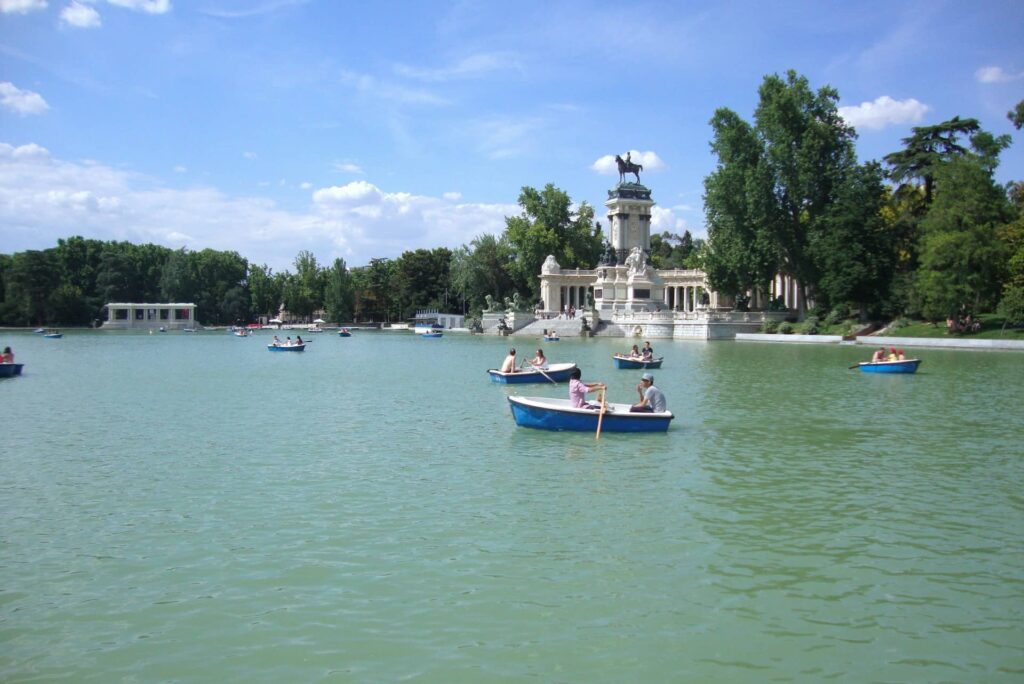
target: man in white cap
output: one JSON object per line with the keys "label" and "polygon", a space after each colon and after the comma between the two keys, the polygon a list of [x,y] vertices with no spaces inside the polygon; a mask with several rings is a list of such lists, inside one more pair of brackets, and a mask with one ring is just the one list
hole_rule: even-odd
{"label": "man in white cap", "polygon": [[630,412],[655,412],[660,413],[666,411],[666,400],[663,392],[654,385],[654,379],[651,373],[644,373],[639,384],[637,386],[637,390],[641,398],[640,402],[631,406]]}

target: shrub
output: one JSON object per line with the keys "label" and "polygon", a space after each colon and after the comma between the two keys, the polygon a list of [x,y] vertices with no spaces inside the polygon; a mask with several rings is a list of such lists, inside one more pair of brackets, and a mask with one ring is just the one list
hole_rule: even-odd
{"label": "shrub", "polygon": [[844,304],[839,304],[832,309],[825,318],[825,324],[831,326],[836,325],[849,318],[850,318],[850,311],[848,306]]}
{"label": "shrub", "polygon": [[774,320],[768,320],[763,323],[761,327],[761,333],[773,334],[777,332],[779,327],[779,322]]}
{"label": "shrub", "polygon": [[792,323],[788,321],[781,323],[778,327],[778,334],[793,334],[794,330],[794,327]]}
{"label": "shrub", "polygon": [[910,325],[910,322],[905,318],[900,317],[891,322],[889,329],[890,333],[906,327]]}
{"label": "shrub", "polygon": [[799,327],[799,331],[801,334],[814,335],[819,333],[819,319],[815,316],[809,316]]}

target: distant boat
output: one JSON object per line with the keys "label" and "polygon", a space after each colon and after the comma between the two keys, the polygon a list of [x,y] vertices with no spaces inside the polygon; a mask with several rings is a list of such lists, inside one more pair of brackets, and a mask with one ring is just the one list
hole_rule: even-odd
{"label": "distant boat", "polygon": [[908,374],[914,374],[922,360],[919,359],[905,359],[907,360],[871,362],[862,362],[858,364],[860,371],[866,373]]}
{"label": "distant boat", "polygon": [[313,325],[307,329],[307,332],[312,333],[322,333],[323,329],[318,326],[320,325]]}
{"label": "distant boat", "polygon": [[247,337],[251,336],[252,332],[248,330],[240,329],[233,332],[234,335],[240,337]]}
{"label": "distant boat", "polygon": [[160,327],[159,327],[158,331],[162,333],[166,333],[167,331],[166,327],[162,326]]}
{"label": "distant boat", "polygon": [[338,332],[338,336],[341,337],[351,337],[352,335],[351,331],[347,328],[341,328]]}
{"label": "distant boat", "polygon": [[190,333],[198,332],[198,329],[194,328],[187,328],[189,327],[181,329],[183,332]]}
{"label": "distant boat", "polygon": [[560,341],[560,337],[557,335],[544,335],[543,338],[545,341],[552,342]]}
{"label": "distant boat", "polygon": [[6,378],[21,375],[24,364],[16,363],[0,363],[0,378]]}
{"label": "distant boat", "polygon": [[[513,417],[517,426],[557,431],[571,431],[596,432],[600,411],[595,409],[574,408],[568,399],[562,399],[543,397],[524,397],[515,395],[508,398]],[[674,415],[669,411],[654,413],[630,413],[630,404],[609,403],[602,419],[602,432],[666,432]]]}
{"label": "distant boat", "polygon": [[656,369],[661,367],[663,357],[655,358],[649,361],[645,361],[641,358],[628,356],[621,354],[616,354],[613,356],[615,368],[620,369]]}
{"label": "distant boat", "polygon": [[48,330],[43,333],[44,338],[53,339],[59,339],[63,337],[62,333],[56,330]]}
{"label": "distant boat", "polygon": [[34,330],[33,333],[38,334],[42,334],[46,332],[47,331],[43,328],[38,328]]}
{"label": "distant boat", "polygon": [[279,345],[270,344],[266,346],[270,352],[300,352],[304,351],[306,344]]}
{"label": "distant boat", "polygon": [[563,382],[568,380],[572,369],[576,368],[576,363],[559,363],[550,365],[542,370],[535,367],[528,367],[512,373],[493,369],[487,371],[492,382],[503,384],[515,384],[557,382]]}
{"label": "distant boat", "polygon": [[419,333],[419,336],[425,338],[439,338],[443,336],[443,333],[439,331],[432,331],[430,332],[425,332]]}

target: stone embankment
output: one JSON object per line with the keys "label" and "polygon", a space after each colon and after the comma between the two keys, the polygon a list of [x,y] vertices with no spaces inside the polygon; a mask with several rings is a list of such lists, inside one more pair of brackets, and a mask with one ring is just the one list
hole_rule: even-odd
{"label": "stone embankment", "polygon": [[[982,350],[1011,350],[1024,351],[1024,341],[992,339],[928,338],[885,336],[859,336],[850,341],[845,342],[864,346],[947,348]],[[736,335],[736,341],[749,341],[783,343],[803,343],[836,344],[844,342],[842,336],[781,334],[745,334],[741,333]]]}

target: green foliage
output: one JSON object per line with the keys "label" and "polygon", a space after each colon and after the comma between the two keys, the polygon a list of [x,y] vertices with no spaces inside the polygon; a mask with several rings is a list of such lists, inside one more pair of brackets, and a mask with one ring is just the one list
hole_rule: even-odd
{"label": "green foliage", "polygon": [[820,319],[816,316],[808,316],[798,327],[797,329],[800,334],[815,335],[819,333]]}
{"label": "green foliage", "polygon": [[594,268],[601,254],[603,239],[599,225],[595,224],[593,209],[584,201],[573,215],[568,194],[549,183],[542,191],[523,186],[518,202],[523,211],[519,217],[506,217],[506,227],[503,237],[515,254],[515,259],[509,265],[514,289],[535,299],[539,293],[539,276],[542,264],[548,255],[553,255],[563,268]]}
{"label": "green foliage", "polygon": [[500,240],[492,235],[485,234],[474,238],[469,246],[463,245],[452,253],[450,271],[453,289],[464,301],[467,310],[480,312],[485,304],[485,296],[490,295],[497,301],[503,301],[506,296],[511,296],[514,290],[512,271],[515,255],[511,247],[506,240]]}
{"label": "green foliage", "polygon": [[667,232],[651,234],[651,250],[650,259],[653,266],[658,269],[676,269],[687,268],[686,264],[696,248],[691,233],[687,230],[681,236]]}
{"label": "green foliage", "polygon": [[779,321],[773,320],[766,320],[761,324],[760,332],[769,334],[773,334],[778,332],[780,326]]}
{"label": "green foliage", "polygon": [[776,331],[780,334],[793,334],[795,330],[794,324],[788,321],[783,321],[785,322],[780,323]]}
{"label": "green foliage", "polygon": [[963,158],[949,162],[936,170],[936,197],[922,223],[921,260],[916,287],[922,301],[922,315],[931,320],[940,320],[966,313],[976,314],[994,305],[998,298],[1007,258],[1006,245],[998,238],[998,230],[1013,214],[1002,189],[993,182],[990,172],[974,159]]}
{"label": "green foliage", "polygon": [[404,252],[396,262],[394,283],[400,314],[404,318],[411,318],[417,309],[432,308],[447,310],[450,291],[450,272],[452,257],[452,251],[446,248],[437,248],[433,250],[420,249]]}
{"label": "green foliage", "polygon": [[1009,119],[1016,129],[1020,130],[1024,124],[1024,100],[1021,100],[1016,104],[1014,108],[1007,113],[1007,118]]}
{"label": "green foliage", "polygon": [[347,322],[353,320],[354,313],[355,293],[353,278],[343,259],[337,258],[327,271],[325,278],[324,302],[327,320],[335,322]]}

